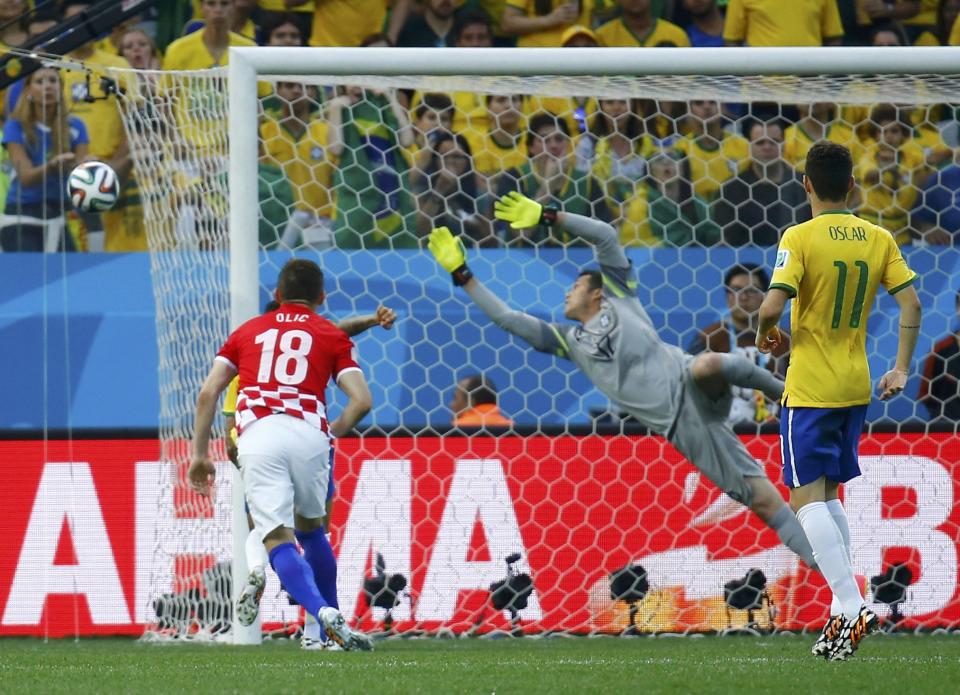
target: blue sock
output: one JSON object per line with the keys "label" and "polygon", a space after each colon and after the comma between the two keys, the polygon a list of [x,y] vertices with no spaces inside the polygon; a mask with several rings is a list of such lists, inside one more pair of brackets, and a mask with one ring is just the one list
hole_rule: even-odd
{"label": "blue sock", "polygon": [[304,558],[312,569],[316,585],[327,604],[335,608],[339,608],[337,593],[337,568],[336,559],[329,541],[322,527],[311,532],[296,532],[296,537],[304,552]]}
{"label": "blue sock", "polygon": [[328,605],[318,589],[310,566],[297,549],[293,543],[284,543],[273,548],[269,554],[270,563],[279,578],[284,589],[307,611],[319,620],[318,614],[320,609]]}
{"label": "blue sock", "polygon": [[[304,558],[312,569],[315,582],[327,605],[338,608],[338,604],[336,584],[337,574],[336,560],[331,546],[323,528],[308,532],[296,532],[296,537],[304,552]],[[320,629],[320,640],[326,640],[326,634],[321,622]]]}

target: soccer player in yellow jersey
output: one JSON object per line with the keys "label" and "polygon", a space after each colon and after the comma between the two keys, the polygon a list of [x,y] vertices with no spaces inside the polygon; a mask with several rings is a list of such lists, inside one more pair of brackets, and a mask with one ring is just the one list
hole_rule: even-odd
{"label": "soccer player in yellow jersey", "polygon": [[787,300],[793,298],[791,314],[792,349],[782,402],[781,441],[785,483],[789,486],[791,502],[811,546],[816,561],[834,596],[830,617],[812,651],[831,660],[844,660],[854,653],[864,636],[878,626],[878,617],[864,604],[850,559],[849,525],[839,497],[839,485],[859,475],[858,446],[872,389],[865,344],[869,310],[880,285],[893,295],[900,308],[899,343],[895,366],[879,380],[880,400],[885,400],[903,391],[920,328],[921,306],[912,284],[918,276],[908,268],[890,232],[843,209],[854,186],[852,154],[845,146],[826,141],[814,144],[807,156],[804,183],[814,216],[810,221],[788,228],[782,236],[769,290],[758,312],[757,348],[767,354],[776,348],[781,338],[777,327]]}

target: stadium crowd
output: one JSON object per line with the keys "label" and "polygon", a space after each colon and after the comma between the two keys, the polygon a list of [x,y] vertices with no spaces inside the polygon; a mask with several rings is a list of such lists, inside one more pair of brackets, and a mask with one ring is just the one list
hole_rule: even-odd
{"label": "stadium crowd", "polygon": [[[955,105],[744,104],[499,94],[415,92],[279,82],[260,85],[260,140],[261,242],[265,247],[419,248],[432,227],[446,226],[478,247],[565,245],[573,242],[550,227],[517,231],[493,220],[493,201],[509,190],[614,224],[625,247],[776,246],[783,229],[811,216],[801,181],[806,153],[823,138],[851,148],[858,185],[849,202],[852,211],[891,230],[900,244],[953,245],[960,229],[960,125]],[[209,82],[166,81],[163,70],[198,70],[226,65],[229,46],[568,47],[673,47],[873,45],[960,45],[960,0],[261,0],[184,0],[158,3],[156,9],[116,26],[110,34],[64,56],[93,70],[43,68],[4,91],[0,237],[2,251],[78,250],[147,251],[142,196],[179,196],[174,207],[195,211],[171,222],[182,239],[186,223],[203,248],[203,216],[224,218],[225,108],[225,89],[211,96]],[[174,150],[154,181],[136,181],[134,155],[116,101],[99,80],[110,66],[149,70],[136,87],[153,109],[138,116],[149,132],[146,148]],[[1,0],[0,44],[16,48],[91,7],[90,0]],[[66,202],[63,182],[69,170],[85,157],[107,161],[124,181],[118,205],[103,214],[77,214]],[[731,308],[756,298],[767,282],[753,266],[725,279]],[[733,342],[753,340],[720,324],[706,329],[689,350],[730,350]],[[954,379],[953,342],[937,345],[944,356],[926,367],[928,378]],[[746,420],[767,418],[766,406],[744,393]],[[59,219],[60,237],[49,234]]]}
{"label": "stadium crowd", "polygon": [[[850,201],[853,211],[892,230],[900,244],[952,244],[960,226],[957,114],[954,106],[722,104],[708,101],[668,102],[639,99],[602,99],[364,90],[280,83],[261,86],[262,243],[350,248],[414,248],[433,226],[446,225],[483,247],[570,243],[544,228],[518,233],[493,222],[492,201],[509,189],[614,223],[625,246],[775,245],[783,229],[810,216],[799,174],[811,143],[826,137],[853,150],[859,187]],[[334,0],[180,0],[118,26],[107,36],[65,56],[94,67],[189,70],[226,65],[229,46],[522,46],[705,46],[960,45],[960,0],[808,0],[793,2],[746,0]],[[84,156],[110,162],[125,183],[120,203],[110,212],[72,219],[62,244],[71,250],[145,251],[147,243],[131,152],[114,99],[81,70],[42,70],[5,93],[3,250],[41,250],[44,231],[41,221],[67,212],[59,180]],[[89,0],[40,1],[31,14],[26,0],[0,2],[0,42],[12,48],[91,7]],[[223,123],[187,124],[199,94],[175,95],[164,119],[182,121],[180,131],[222,129]],[[65,108],[37,109],[44,73],[61,82]],[[50,136],[68,131],[71,137],[53,143]],[[53,127],[54,112],[65,118],[62,128]],[[188,132],[185,145],[199,146]],[[187,170],[184,189],[196,174]],[[158,86],[157,96],[175,93]]]}

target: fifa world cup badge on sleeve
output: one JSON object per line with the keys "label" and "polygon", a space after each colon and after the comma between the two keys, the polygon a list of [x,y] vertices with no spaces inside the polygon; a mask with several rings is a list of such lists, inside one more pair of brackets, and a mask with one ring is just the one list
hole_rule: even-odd
{"label": "fifa world cup badge on sleeve", "polygon": [[789,258],[789,250],[779,250],[777,254],[776,260],[774,268],[776,269],[780,269],[785,267]]}

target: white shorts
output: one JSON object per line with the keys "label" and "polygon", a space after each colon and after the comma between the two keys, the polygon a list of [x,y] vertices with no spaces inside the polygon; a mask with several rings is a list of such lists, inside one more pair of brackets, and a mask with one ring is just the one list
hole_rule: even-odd
{"label": "white shorts", "polygon": [[326,493],[329,477],[329,438],[324,432],[298,418],[278,413],[256,421],[245,427],[238,441],[238,459],[244,482],[245,495],[256,529],[265,535],[280,527],[294,528],[294,515],[315,519],[325,516]]}

